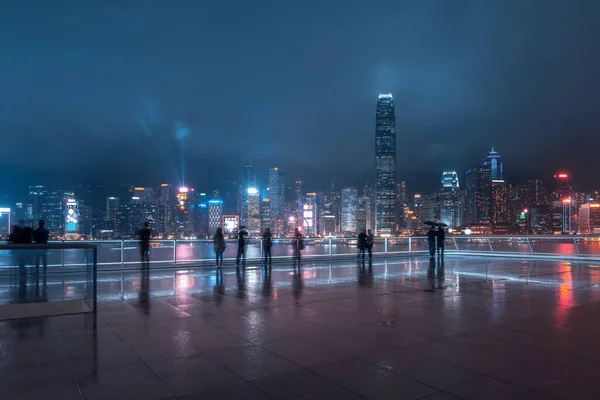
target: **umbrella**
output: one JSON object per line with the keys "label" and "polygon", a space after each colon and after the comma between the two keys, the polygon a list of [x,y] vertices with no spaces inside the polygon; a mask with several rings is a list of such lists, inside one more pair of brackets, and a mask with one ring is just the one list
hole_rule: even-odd
{"label": "umbrella", "polygon": [[434,226],[438,224],[437,223],[432,221],[423,221],[423,224],[428,225]]}
{"label": "umbrella", "polygon": [[447,228],[448,226],[447,224],[443,223],[437,223],[436,225],[442,228]]}

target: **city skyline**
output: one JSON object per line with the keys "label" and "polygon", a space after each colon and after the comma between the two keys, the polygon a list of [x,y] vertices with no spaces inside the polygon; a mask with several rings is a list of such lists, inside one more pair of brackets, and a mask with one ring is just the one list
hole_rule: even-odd
{"label": "city skyline", "polygon": [[594,45],[600,29],[594,18],[600,5],[592,1],[565,2],[561,1],[477,4],[440,1],[424,4],[399,1],[386,4],[305,2],[283,8],[235,1],[229,6],[182,0],[175,8],[152,3],[142,8],[118,2],[86,5],[67,0],[58,5],[43,1],[7,2],[0,17],[0,36],[6,58],[0,66],[0,131],[4,140],[0,149],[0,169],[11,172],[3,179],[0,196],[24,182],[77,182],[93,178],[105,181],[143,182],[152,180],[212,187],[237,175],[239,164],[249,159],[260,172],[276,163],[293,179],[303,179],[309,186],[324,187],[333,176],[342,184],[358,185],[371,178],[374,99],[379,92],[395,94],[398,140],[397,179],[408,181],[418,191],[432,190],[441,170],[456,170],[461,177],[474,158],[494,145],[508,166],[506,181],[548,176],[557,170],[568,170],[575,178],[574,184],[590,190],[598,185],[598,177],[590,173],[583,161],[594,159],[600,125],[596,94],[600,89],[596,72],[600,67],[600,58]]}

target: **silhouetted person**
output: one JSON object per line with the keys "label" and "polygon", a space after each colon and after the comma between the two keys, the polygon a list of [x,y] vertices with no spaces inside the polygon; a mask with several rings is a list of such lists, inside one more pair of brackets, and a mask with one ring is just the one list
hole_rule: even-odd
{"label": "silhouetted person", "polygon": [[365,230],[363,230],[359,233],[358,238],[357,246],[358,248],[358,256],[360,259],[361,255],[364,260],[365,256],[365,252],[367,247],[367,235]]}
{"label": "silhouetted person", "polygon": [[236,266],[240,266],[240,261],[245,264],[246,257],[245,256],[245,250],[246,238],[247,238],[249,234],[245,227],[246,226],[241,226],[239,231],[238,234],[238,248],[236,260]]}
{"label": "silhouetted person", "polygon": [[367,232],[367,247],[369,259],[372,259],[372,249],[374,245],[374,237],[370,228]]}
{"label": "silhouetted person", "polygon": [[432,258],[435,254],[435,248],[436,244],[437,234],[433,226],[432,225],[427,234],[430,256],[431,254]]}
{"label": "silhouetted person", "polygon": [[221,228],[219,227],[216,231],[215,235],[213,239],[214,246],[214,250],[216,255],[216,263],[217,267],[221,267],[223,264],[223,254],[226,248],[225,239]]}
{"label": "silhouetted person", "polygon": [[[36,277],[39,277],[39,272],[40,260],[43,266],[43,283],[46,284],[47,264],[47,258],[48,248],[42,249],[35,249],[35,259]],[[38,223],[38,227],[33,233],[33,239],[35,243],[40,245],[47,246],[49,237],[49,231],[45,227],[45,221],[41,219]]]}
{"label": "silhouetted person", "polygon": [[140,243],[140,251],[142,266],[142,268],[149,268],[150,260],[149,256],[150,250],[150,245],[151,233],[150,222],[145,222],[143,228],[139,231]]}
{"label": "silhouetted person", "polygon": [[301,252],[304,248],[303,236],[298,228],[296,228],[295,231],[294,255],[294,256],[298,263],[301,259]]}
{"label": "silhouetted person", "polygon": [[271,229],[267,227],[263,233],[262,238],[263,239],[262,243],[263,247],[264,259],[265,264],[270,263],[272,259],[271,253],[272,241],[272,235],[270,230]]}
{"label": "silhouetted person", "polygon": [[444,255],[444,247],[445,235],[445,231],[441,226],[436,233],[437,241],[437,247],[438,255]]}

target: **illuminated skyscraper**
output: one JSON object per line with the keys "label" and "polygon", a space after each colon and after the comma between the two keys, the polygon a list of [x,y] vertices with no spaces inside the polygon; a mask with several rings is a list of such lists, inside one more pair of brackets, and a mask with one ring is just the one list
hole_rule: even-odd
{"label": "illuminated skyscraper", "polygon": [[267,228],[270,228],[272,233],[274,228],[273,227],[272,208],[272,204],[271,199],[267,197],[263,197],[261,204],[261,231],[263,231]]}
{"label": "illuminated skyscraper", "polygon": [[444,171],[442,177],[441,184],[442,182],[442,188],[440,194],[440,218],[441,222],[446,224],[450,227],[455,228],[461,226],[461,204],[458,174],[454,171]]}
{"label": "illuminated skyscraper", "polygon": [[503,180],[503,166],[501,156],[496,152],[494,147],[492,147],[491,151],[484,162],[484,166],[488,166],[490,170],[490,175],[492,180]]}
{"label": "illuminated skyscraper", "polygon": [[395,110],[393,97],[391,93],[386,94],[381,94],[378,96],[376,112],[376,145],[375,149],[376,169],[376,223],[375,230],[377,235],[391,235],[395,230],[395,197],[396,147]]}
{"label": "illuminated skyscraper", "polygon": [[283,169],[276,167],[274,167],[269,170],[269,185],[270,217],[271,221],[270,226],[273,233],[278,236],[283,235],[285,231],[284,224],[286,220],[285,215],[285,182]]}
{"label": "illuminated skyscraper", "polygon": [[491,223],[492,203],[492,188],[491,171],[489,165],[483,165],[468,170],[466,174],[465,209],[465,225],[471,226],[474,225],[488,225]]}
{"label": "illuminated skyscraper", "polygon": [[247,215],[247,223],[245,225],[249,232],[253,235],[259,235],[261,232],[260,198],[261,199],[260,191],[255,187],[249,187],[247,193],[247,207],[245,208]]}
{"label": "illuminated skyscraper", "polygon": [[104,217],[105,225],[105,229],[109,230],[116,231],[116,227],[117,223],[116,219],[117,217],[117,212],[120,206],[120,198],[112,196],[106,198],[106,202],[105,219]]}
{"label": "illuminated skyscraper", "polygon": [[357,222],[358,191],[355,187],[343,188],[341,194],[341,231],[350,234],[356,234],[358,229]]}
{"label": "illuminated skyscraper", "polygon": [[[242,182],[240,188],[240,225],[249,225],[250,221],[249,220],[250,217],[248,213],[249,201],[249,189],[257,189],[256,173],[255,169],[253,165],[247,163],[243,168]],[[257,197],[260,197],[259,193]],[[261,205],[259,203],[258,207]]]}
{"label": "illuminated skyscraper", "polygon": [[222,228],[223,220],[223,200],[219,198],[213,198],[208,201],[208,211],[209,229],[210,235],[214,235],[217,229],[218,228]]}

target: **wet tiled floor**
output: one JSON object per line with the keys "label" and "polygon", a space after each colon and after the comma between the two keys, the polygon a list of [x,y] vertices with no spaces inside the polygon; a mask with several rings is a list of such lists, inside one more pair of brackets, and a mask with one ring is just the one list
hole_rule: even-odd
{"label": "wet tiled floor", "polygon": [[[221,275],[211,269],[161,270],[99,273],[99,309],[97,313],[0,322],[0,399],[9,399],[321,399],[598,399],[600,388],[600,302],[600,266],[536,260],[447,256],[444,262],[417,257],[380,260],[363,266],[351,260],[328,263],[278,264],[268,268],[225,269]],[[49,276],[49,293],[69,290],[76,278]]]}

